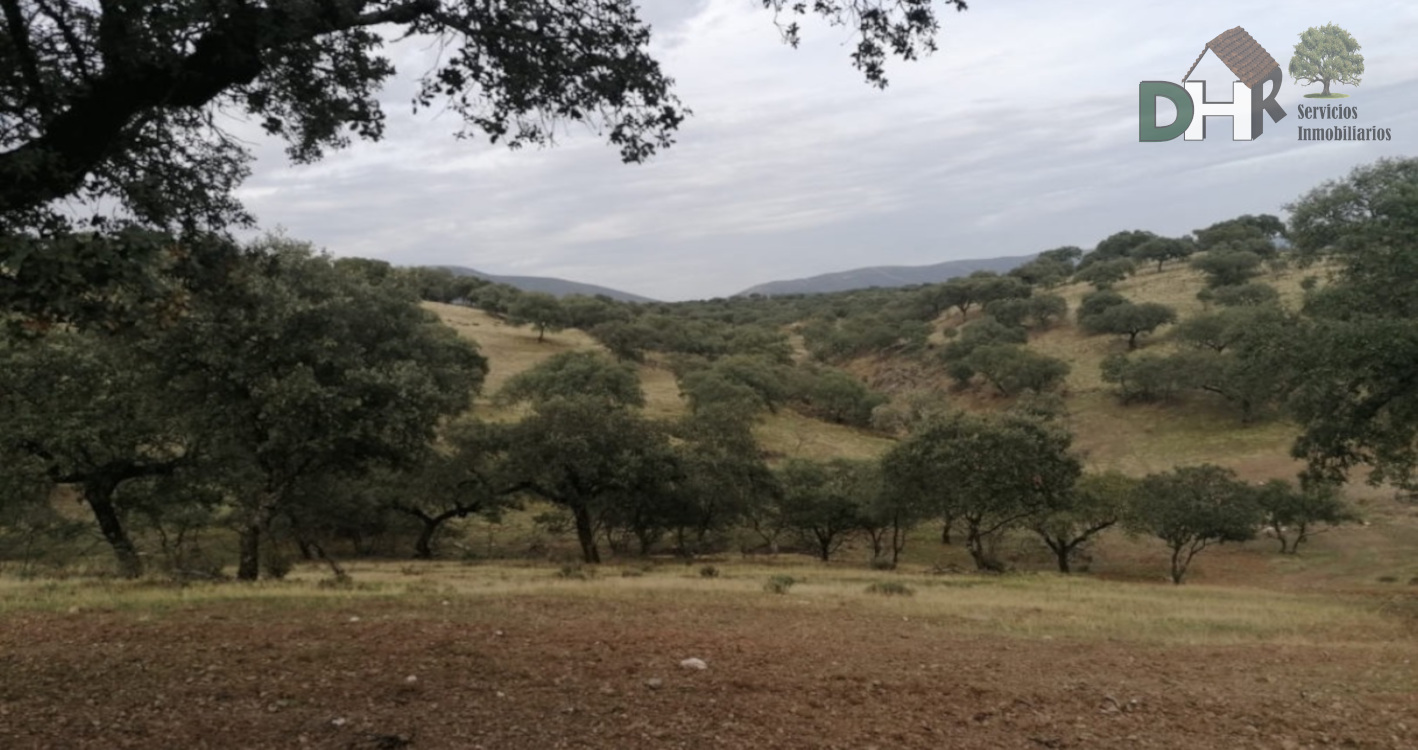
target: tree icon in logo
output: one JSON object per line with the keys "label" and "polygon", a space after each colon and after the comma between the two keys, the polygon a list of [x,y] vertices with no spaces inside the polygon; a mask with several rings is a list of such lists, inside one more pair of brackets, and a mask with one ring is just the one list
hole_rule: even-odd
{"label": "tree icon in logo", "polygon": [[1300,34],[1300,42],[1296,44],[1288,69],[1296,83],[1311,84],[1322,81],[1324,90],[1319,94],[1306,94],[1306,98],[1344,98],[1347,94],[1331,93],[1330,86],[1332,82],[1358,86],[1364,69],[1364,58],[1358,53],[1360,45],[1349,32],[1331,23],[1321,27],[1312,27]]}

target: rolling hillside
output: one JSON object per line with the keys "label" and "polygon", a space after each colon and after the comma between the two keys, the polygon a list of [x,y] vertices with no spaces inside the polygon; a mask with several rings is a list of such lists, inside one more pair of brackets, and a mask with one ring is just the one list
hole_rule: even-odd
{"label": "rolling hillside", "polygon": [[[505,419],[515,415],[499,411],[488,403],[488,398],[512,376],[562,351],[601,348],[599,344],[579,330],[566,330],[548,335],[540,344],[532,327],[509,325],[480,310],[459,306],[425,303],[428,307],[463,335],[475,341],[489,361],[490,371],[478,412],[488,418]],[[788,410],[780,410],[779,414],[767,418],[758,428],[757,434],[765,449],[773,455],[824,458],[863,458],[878,455],[892,443],[889,439],[863,431],[810,419]],[[684,413],[686,407],[672,373],[652,360],[638,368],[647,399],[646,414],[653,417],[672,417]]]}
{"label": "rolling hillside", "polygon": [[[1295,427],[1277,420],[1244,425],[1224,402],[1199,395],[1174,404],[1121,404],[1101,378],[1099,368],[1106,355],[1126,350],[1120,337],[1085,335],[1069,321],[1031,337],[1030,347],[1068,362],[1072,368],[1064,394],[1077,447],[1091,466],[1139,475],[1184,463],[1212,462],[1232,467],[1247,479],[1292,478],[1300,465],[1287,455]],[[429,304],[448,323],[480,345],[493,367],[486,390],[489,395],[512,375],[564,349],[599,348],[599,344],[579,330],[550,334],[540,345],[532,328],[512,326],[476,309]],[[774,455],[823,458],[876,456],[891,444],[891,437],[822,422],[784,410],[766,417],[757,430],[767,450]],[[845,369],[895,398],[920,388],[943,391],[954,406],[975,410],[999,409],[1010,403],[982,388],[955,392],[939,369],[905,358],[867,357],[848,364]],[[1137,301],[1154,301],[1172,305],[1185,317],[1202,311],[1195,295],[1202,286],[1202,275],[1186,266],[1173,264],[1159,273],[1150,267],[1118,285],[1116,290]],[[685,409],[672,374],[652,361],[640,367],[651,416],[672,416]],[[1302,272],[1291,270],[1261,279],[1278,287],[1287,300],[1297,301]],[[956,311],[944,315],[935,322],[938,329],[968,325],[981,314],[976,310],[963,322]],[[1091,287],[1076,283],[1057,290],[1074,308]],[[1167,351],[1171,346],[1164,329],[1145,342],[1144,350]]]}

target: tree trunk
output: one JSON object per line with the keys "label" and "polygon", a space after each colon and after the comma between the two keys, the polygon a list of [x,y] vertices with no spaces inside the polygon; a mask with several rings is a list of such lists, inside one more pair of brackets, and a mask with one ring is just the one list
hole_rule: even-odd
{"label": "tree trunk", "polygon": [[239,546],[239,561],[237,573],[237,579],[241,581],[257,581],[260,571],[260,550],[261,524],[253,522],[247,525],[240,531]]}
{"label": "tree trunk", "polygon": [[1129,351],[1135,350],[1137,338],[1140,332],[1133,332],[1129,334],[1128,347]]}
{"label": "tree trunk", "polygon": [[874,561],[881,558],[885,541],[886,527],[877,530],[868,532],[869,539],[872,549],[872,560]]}
{"label": "tree trunk", "polygon": [[441,524],[441,519],[437,517],[425,517],[421,519],[423,526],[415,542],[415,559],[428,560],[433,559],[432,541]]}
{"label": "tree trunk", "polygon": [[597,564],[601,562],[595,538],[595,531],[589,510],[583,503],[575,503],[572,508],[577,530],[578,541],[581,547],[584,562],[590,564]]}
{"label": "tree trunk", "polygon": [[1171,576],[1172,580],[1175,585],[1180,585],[1184,577],[1187,564],[1183,560],[1181,547],[1174,547],[1171,558]]}
{"label": "tree trunk", "polygon": [[1062,542],[1056,543],[1052,541],[1046,540],[1048,545],[1054,553],[1056,557],[1058,569],[1060,573],[1067,574],[1071,574],[1070,560],[1073,550],[1072,546]]}
{"label": "tree trunk", "polygon": [[131,579],[141,577],[143,565],[135,547],[132,542],[112,501],[112,496],[117,484],[104,478],[85,483],[83,490],[85,499],[93,512],[102,534],[113,550],[117,560],[119,573],[122,577]]}
{"label": "tree trunk", "polygon": [[951,533],[954,519],[948,517],[944,519],[941,536],[941,544],[948,546],[952,544],[952,540]]}
{"label": "tree trunk", "polygon": [[998,560],[987,546],[988,538],[980,532],[976,526],[972,525],[967,530],[967,548],[978,569],[989,572],[1002,572],[1006,569],[1002,562]]}
{"label": "tree trunk", "polygon": [[1323,87],[1322,96],[1328,97],[1330,94],[1330,80],[1326,78],[1323,82]]}

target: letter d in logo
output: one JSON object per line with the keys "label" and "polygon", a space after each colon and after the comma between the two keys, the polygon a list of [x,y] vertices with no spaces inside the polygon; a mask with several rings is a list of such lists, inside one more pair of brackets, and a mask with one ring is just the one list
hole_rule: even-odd
{"label": "letter d in logo", "polygon": [[[1191,124],[1194,114],[1194,104],[1191,96],[1182,86],[1166,81],[1144,81],[1139,84],[1139,137],[1141,142],[1159,142],[1172,140],[1183,134]],[[1157,123],[1157,101],[1160,97],[1167,99],[1175,105],[1177,112],[1175,120],[1170,124],[1159,127]]]}

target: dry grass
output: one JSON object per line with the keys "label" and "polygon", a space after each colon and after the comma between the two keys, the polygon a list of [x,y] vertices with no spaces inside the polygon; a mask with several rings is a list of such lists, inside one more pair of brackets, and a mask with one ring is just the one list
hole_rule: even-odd
{"label": "dry grass", "polygon": [[893,444],[892,440],[869,432],[815,420],[787,410],[780,410],[777,414],[765,419],[754,431],[765,450],[775,457],[794,457],[826,460],[835,458],[862,459],[879,456]]}
{"label": "dry grass", "polygon": [[[420,597],[478,599],[567,597],[625,603],[759,610],[806,607],[826,618],[843,611],[876,611],[937,623],[954,632],[1003,635],[1022,638],[1066,638],[1150,643],[1215,645],[1254,642],[1301,645],[1380,642],[1413,637],[1406,620],[1395,616],[1390,602],[1380,598],[1199,585],[1177,587],[1050,575],[977,576],[888,573],[786,561],[776,564],[719,564],[721,576],[704,579],[693,566],[604,566],[583,579],[559,577],[548,564],[363,563],[348,566],[357,584],[341,589],[318,586],[324,572],[317,568],[302,569],[285,582],[254,585],[213,584],[176,587],[106,581],[22,582],[0,579],[0,615],[32,611],[124,611],[153,615],[198,605],[219,604],[234,612],[250,606],[297,610],[353,607],[360,601]],[[865,591],[867,584],[888,580],[908,585],[916,595],[884,600]],[[792,575],[798,582],[786,598],[763,594],[763,582],[773,575]]]}
{"label": "dry grass", "polygon": [[572,329],[547,334],[543,341],[538,342],[536,330],[530,326],[513,326],[479,309],[430,302],[423,305],[439,315],[442,320],[465,337],[477,343],[480,350],[489,361],[489,373],[484,388],[484,394],[493,394],[512,376],[564,351],[598,349],[600,345],[582,331]]}

